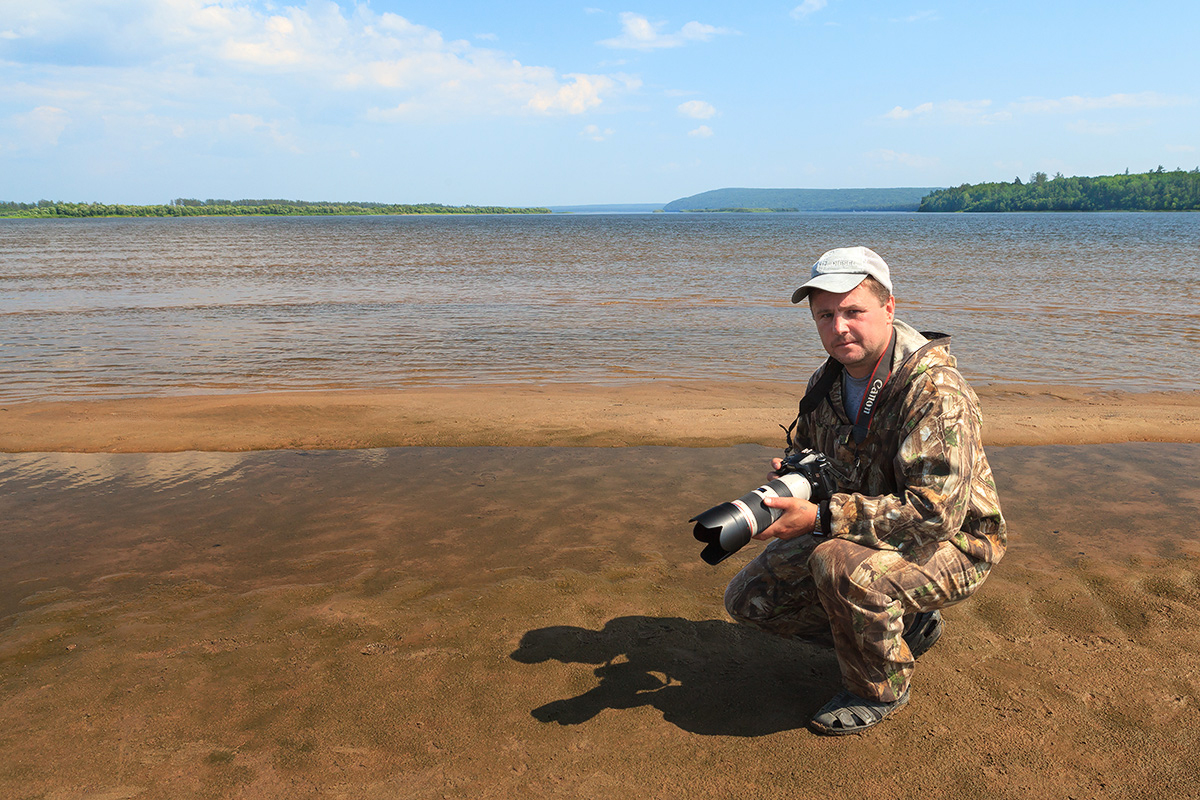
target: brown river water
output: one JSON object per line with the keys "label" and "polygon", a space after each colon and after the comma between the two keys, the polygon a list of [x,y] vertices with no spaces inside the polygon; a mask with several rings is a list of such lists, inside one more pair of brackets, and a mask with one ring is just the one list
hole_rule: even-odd
{"label": "brown river water", "polygon": [[824,357],[805,306],[791,306],[789,295],[824,249],[853,244],[872,246],[891,264],[900,317],[920,329],[950,332],[962,372],[978,383],[1047,383],[1134,390],[1200,389],[1200,214],[657,214],[613,215],[56,220],[0,220],[0,402],[130,396],[528,382],[623,383],[661,379],[802,381]]}

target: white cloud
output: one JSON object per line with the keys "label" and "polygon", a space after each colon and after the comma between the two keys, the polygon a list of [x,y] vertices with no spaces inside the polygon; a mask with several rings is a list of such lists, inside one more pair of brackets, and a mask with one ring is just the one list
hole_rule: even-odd
{"label": "white cloud", "polygon": [[[1164,95],[1153,91],[1135,94],[1116,94],[1100,97],[1070,96],[1056,99],[1024,98],[999,109],[993,108],[993,101],[987,99],[967,101],[951,100],[923,103],[912,108],[896,106],[882,116],[886,119],[900,121],[922,118],[938,123],[971,125],[992,124],[1009,121],[1018,116],[1049,114],[1081,114],[1094,111],[1157,108],[1189,105],[1195,102],[1193,98]],[[1144,121],[1098,123],[1080,121],[1073,124],[1076,131],[1097,134],[1109,134],[1143,125]]]}
{"label": "white cloud", "polygon": [[18,130],[22,132],[28,144],[35,147],[57,144],[60,136],[70,124],[70,115],[63,109],[52,106],[40,106],[28,112],[14,115],[13,121]]}
{"label": "white cloud", "polygon": [[888,149],[880,149],[868,153],[867,157],[872,160],[896,164],[907,167],[926,168],[935,166],[939,163],[937,159]]}
{"label": "white cloud", "polygon": [[1009,120],[1012,116],[1011,111],[1007,110],[992,111],[992,101],[987,99],[975,101],[947,101],[937,104],[936,108],[946,119],[963,124],[991,124]]}
{"label": "white cloud", "polygon": [[582,113],[602,103],[602,95],[611,91],[617,84],[611,79],[604,76],[593,76],[578,74],[565,76],[572,79],[572,83],[538,91],[527,103],[528,107],[543,113],[557,111],[573,114]]}
{"label": "white cloud", "polygon": [[559,74],[553,67],[524,65],[507,54],[462,40],[448,41],[439,32],[389,12],[378,13],[365,3],[343,4],[320,0],[295,5],[249,3],[242,0],[92,0],[87,4],[66,0],[39,0],[37,4],[22,4],[5,26],[24,35],[4,52],[7,59],[23,65],[39,102],[76,110],[49,97],[69,86],[84,95],[94,114],[131,99],[146,107],[167,106],[167,113],[219,119],[231,112],[281,116],[289,113],[336,123],[352,119],[449,119],[483,115],[582,114],[618,94],[637,90],[641,81],[622,74]]}
{"label": "white cloud", "polygon": [[1144,92],[1136,94],[1119,93],[1101,97],[1070,96],[1056,99],[1026,98],[1011,105],[1013,111],[1019,113],[1071,113],[1107,109],[1154,108],[1188,105],[1195,101],[1190,98],[1166,96],[1156,92]]}
{"label": "white cloud", "polygon": [[933,109],[933,102],[927,102],[910,109],[905,109],[900,106],[895,107],[885,115],[887,118],[900,120],[901,119],[907,119],[916,116],[930,113]]}
{"label": "white cloud", "polygon": [[1146,128],[1152,125],[1151,120],[1145,119],[1116,122],[1105,122],[1081,119],[1070,122],[1064,127],[1068,130],[1085,135],[1104,136],[1119,135]]}
{"label": "white cloud", "polygon": [[792,9],[791,16],[796,19],[803,19],[811,14],[824,9],[827,5],[827,0],[805,0],[801,4]]}
{"label": "white cloud", "polygon": [[683,26],[678,36],[686,41],[708,41],[715,35],[731,33],[730,30],[700,23],[695,21],[690,21]]}
{"label": "white cloud", "polygon": [[[141,146],[149,147],[167,137],[187,141],[196,152],[229,152],[233,143],[239,148],[258,154],[276,152],[293,155],[304,154],[308,149],[295,133],[296,121],[288,119],[271,119],[255,113],[232,112],[216,119],[197,119],[180,122],[165,119],[155,114],[130,117],[120,123],[138,131]],[[110,126],[117,125],[117,121],[109,120]]]}
{"label": "white cloud", "polygon": [[731,33],[729,30],[693,21],[687,23],[676,33],[664,33],[661,29],[667,24],[663,22],[650,22],[646,17],[630,12],[622,12],[620,16],[622,31],[619,36],[601,41],[598,43],[611,48],[640,50],[647,51],[657,49],[679,47],[691,42],[710,41],[715,35]]}
{"label": "white cloud", "polygon": [[223,133],[238,137],[255,137],[269,143],[275,148],[296,154],[300,154],[302,150],[292,135],[283,132],[281,123],[277,121],[267,121],[258,115],[246,114],[231,114],[218,125],[218,129]]}
{"label": "white cloud", "polygon": [[713,136],[713,131],[706,125],[701,125],[696,128],[688,132],[688,136],[692,137],[707,138]]}
{"label": "white cloud", "polygon": [[882,116],[887,119],[901,121],[917,118],[924,118],[936,123],[966,125],[981,125],[992,124],[1010,119],[1012,115],[1009,111],[991,111],[992,101],[986,100],[965,101],[953,100],[923,103],[910,109],[896,106]]}
{"label": "white cloud", "polygon": [[716,110],[714,106],[706,102],[698,100],[691,100],[680,104],[677,108],[678,112],[685,116],[696,119],[708,119],[712,117],[716,114]]}
{"label": "white cloud", "polygon": [[601,142],[611,137],[615,131],[611,128],[602,129],[597,125],[593,124],[589,124],[580,132],[580,136],[596,142]]}

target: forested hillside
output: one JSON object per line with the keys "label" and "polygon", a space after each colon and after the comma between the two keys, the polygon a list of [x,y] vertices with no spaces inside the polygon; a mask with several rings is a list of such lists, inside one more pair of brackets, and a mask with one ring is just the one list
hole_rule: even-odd
{"label": "forested hillside", "polygon": [[1118,210],[1163,211],[1200,210],[1200,169],[1166,171],[1161,166],[1153,172],[1092,177],[1064,177],[1060,173],[1049,179],[1044,172],[1035,173],[1026,184],[1017,178],[1011,183],[964,184],[958,187],[934,191],[921,201],[919,211],[926,212],[1080,211]]}

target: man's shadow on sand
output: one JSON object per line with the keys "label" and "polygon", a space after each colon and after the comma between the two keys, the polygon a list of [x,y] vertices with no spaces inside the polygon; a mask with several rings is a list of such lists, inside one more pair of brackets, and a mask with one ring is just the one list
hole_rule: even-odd
{"label": "man's shadow on sand", "polygon": [[510,658],[529,665],[554,660],[564,663],[595,664],[598,686],[578,696],[553,701],[531,711],[542,722],[572,725],[588,721],[604,710],[652,706],[661,712],[665,720],[695,734],[755,736],[804,727],[819,707],[840,688],[840,671],[831,649],[785,640],[735,623],[658,617],[632,616],[612,619],[600,631],[566,625],[528,631]]}

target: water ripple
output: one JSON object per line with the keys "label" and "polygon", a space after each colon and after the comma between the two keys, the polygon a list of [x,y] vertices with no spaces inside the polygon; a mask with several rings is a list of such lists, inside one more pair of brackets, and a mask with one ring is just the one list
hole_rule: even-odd
{"label": "water ripple", "polygon": [[609,216],[0,221],[0,401],[246,391],[512,382],[625,382],[666,377],[721,380],[772,378],[803,380],[823,355],[806,310],[787,301],[817,255],[830,247],[856,243],[871,245],[893,264],[899,317],[921,328],[949,331],[964,373],[981,382],[1037,381],[1109,388],[1196,389],[1200,365],[1200,247],[1200,214],[1011,214],[987,215],[848,214],[650,214]]}

